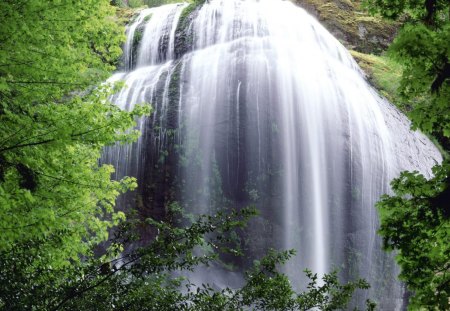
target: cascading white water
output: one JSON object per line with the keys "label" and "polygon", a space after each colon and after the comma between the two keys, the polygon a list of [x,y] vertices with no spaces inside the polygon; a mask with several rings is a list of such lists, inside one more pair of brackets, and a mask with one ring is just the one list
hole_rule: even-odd
{"label": "cascading white water", "polygon": [[[390,309],[401,303],[401,289],[392,276],[397,272],[392,259],[381,251],[380,239],[376,236],[377,218],[374,206],[380,195],[389,191],[389,181],[402,170],[418,170],[430,175],[430,168],[441,159],[438,151],[422,134],[410,131],[407,119],[373,90],[367,83],[359,68],[345,48],[312,17],[288,1],[274,0],[210,0],[186,17],[182,12],[188,4],[177,4],[144,10],[128,28],[128,37],[125,47],[125,72],[116,74],[112,80],[124,80],[128,87],[112,98],[123,109],[131,109],[135,103],[151,102],[155,110],[154,115],[138,124],[144,135],[134,147],[120,147],[106,151],[105,161],[115,163],[119,175],[130,174],[139,177],[143,205],[160,215],[171,201],[177,201],[190,212],[209,213],[222,208],[256,205],[262,214],[247,229],[247,251],[250,256],[261,256],[270,246],[281,249],[296,248],[299,254],[286,268],[293,281],[301,279],[299,270],[309,268],[321,275],[336,267],[343,269],[344,278],[363,277],[372,283],[371,297],[383,297]],[[219,273],[215,267],[214,276],[226,279],[226,272]],[[140,28],[142,38],[137,45],[136,33]]]}

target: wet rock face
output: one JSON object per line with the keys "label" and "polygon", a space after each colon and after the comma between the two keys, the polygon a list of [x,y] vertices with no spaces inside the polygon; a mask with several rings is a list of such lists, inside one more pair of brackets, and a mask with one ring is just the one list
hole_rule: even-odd
{"label": "wet rock face", "polygon": [[387,48],[392,41],[397,31],[398,25],[394,23],[388,22],[376,17],[371,16],[361,8],[360,1],[338,0],[294,0],[292,1],[305,9],[310,13],[314,15],[336,38],[349,49],[370,54],[378,54],[387,49]]}
{"label": "wet rock face", "polygon": [[198,12],[201,7],[199,4],[192,3],[184,10],[180,17],[180,19],[176,29],[175,36],[175,43],[174,41],[175,49],[175,58],[177,59],[181,57],[185,54],[192,50],[193,46],[193,37],[194,35],[192,31],[191,24],[198,14]]}

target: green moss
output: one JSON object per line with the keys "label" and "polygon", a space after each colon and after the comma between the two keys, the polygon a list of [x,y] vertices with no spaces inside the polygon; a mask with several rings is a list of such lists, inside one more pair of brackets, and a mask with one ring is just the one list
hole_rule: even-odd
{"label": "green moss", "polygon": [[136,8],[143,7],[145,4],[143,0],[128,0],[128,6],[132,8]]}
{"label": "green moss", "polygon": [[359,15],[361,16],[357,16],[356,19],[359,22],[376,23],[382,23],[381,25],[386,25],[378,18],[373,16]]}
{"label": "green moss", "polygon": [[138,15],[136,10],[125,7],[117,7],[116,10],[116,19],[117,23],[123,26],[131,23]]}
{"label": "green moss", "polygon": [[[182,65],[181,61],[180,63],[178,63],[174,69],[173,74],[172,72],[171,79],[169,85],[169,90],[170,98],[172,98],[174,96],[179,97],[179,91]],[[178,98],[175,100],[178,101]]]}
{"label": "green moss", "polygon": [[379,56],[361,53],[356,51],[350,51],[352,55],[361,67],[366,73],[369,80],[380,92],[384,96],[390,101],[404,111],[408,109],[402,105],[402,101],[400,100],[399,91],[400,82],[402,75],[402,66],[385,56]]}
{"label": "green moss", "polygon": [[189,26],[192,21],[193,17],[192,17],[195,13],[205,2],[205,0],[192,0],[190,4],[186,7],[184,9],[180,16],[176,30],[175,49],[175,53],[176,57],[179,57],[191,49],[193,41],[193,37],[192,32],[189,31]]}
{"label": "green moss", "polygon": [[378,61],[374,63],[373,70],[373,74],[374,80],[379,87],[382,91],[384,95],[392,101],[400,105],[399,92],[398,92],[402,75],[402,67],[397,63],[391,60],[384,56],[378,57]]}
{"label": "green moss", "polygon": [[[132,0],[135,1],[141,2],[149,8],[156,7],[168,4],[180,3],[183,1],[181,0]],[[204,0],[185,0],[185,2],[187,2],[195,4],[202,4],[206,1]]]}
{"label": "green moss", "polygon": [[178,127],[178,114],[179,110],[180,88],[180,82],[181,76],[182,64],[180,61],[175,67],[170,77],[170,80],[168,94],[169,102],[165,126],[167,130],[167,136],[174,139],[177,135]]}
{"label": "green moss", "polygon": [[112,0],[111,3],[111,5],[121,8],[125,8],[126,6],[126,5],[123,0]]}
{"label": "green moss", "polygon": [[133,50],[136,50],[138,47],[143,36],[143,31],[144,31],[143,27],[137,27],[134,33],[132,45]]}
{"label": "green moss", "polygon": [[184,29],[188,26],[187,23],[188,18],[191,13],[196,9],[198,5],[195,3],[191,3],[185,8],[184,9],[182,13],[181,13],[177,27],[177,32]]}
{"label": "green moss", "polygon": [[360,1],[336,0],[291,0],[305,8],[315,15],[328,30],[343,44],[349,49],[351,49],[366,53],[380,54],[388,47],[396,32],[397,25],[391,22],[383,20],[377,17],[370,16],[367,12],[362,9]]}
{"label": "green moss", "polygon": [[[352,11],[340,9],[336,3],[330,2],[317,7],[321,15],[320,14],[321,19],[328,21],[339,21],[343,25],[348,25],[351,27],[356,25],[356,19]],[[349,33],[353,29],[348,29]]]}
{"label": "green moss", "polygon": [[144,2],[149,8],[156,7],[167,4],[175,3],[181,1],[171,0],[144,0]]}
{"label": "green moss", "polygon": [[144,23],[141,23],[136,29],[133,36],[132,47],[131,52],[132,50],[133,57],[132,55],[133,63],[132,65],[134,66],[134,63],[137,59],[138,54],[137,56],[139,46],[143,36],[144,30]]}
{"label": "green moss", "polygon": [[150,14],[146,16],[143,21],[146,23],[151,19],[152,15],[153,14]]}
{"label": "green moss", "polygon": [[179,22],[178,24],[177,31],[180,29],[184,29],[187,25],[186,23],[189,16],[192,13],[198,8],[203,5],[206,1],[207,0],[191,0],[187,2],[189,2],[189,5],[185,8],[180,16]]}

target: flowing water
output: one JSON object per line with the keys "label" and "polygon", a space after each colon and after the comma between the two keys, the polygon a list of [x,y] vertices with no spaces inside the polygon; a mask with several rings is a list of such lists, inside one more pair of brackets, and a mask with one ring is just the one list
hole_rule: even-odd
{"label": "flowing water", "polygon": [[[430,168],[441,159],[438,151],[422,134],[410,131],[407,119],[370,87],[361,71],[346,49],[312,17],[302,9],[287,1],[275,0],[211,0],[193,10],[186,4],[175,4],[144,10],[128,27],[124,55],[124,71],[116,74],[111,80],[124,80],[127,87],[112,98],[122,109],[131,109],[137,103],[150,102],[155,112],[137,125],[144,134],[136,144],[108,149],[103,160],[115,164],[118,176],[131,175],[137,177],[140,183],[138,194],[131,201],[145,215],[161,217],[170,203],[176,202],[191,213],[210,213],[225,208],[240,208],[255,204],[260,212],[244,233],[248,240],[243,244],[249,257],[261,257],[269,248],[298,249],[298,254],[285,268],[294,283],[302,288],[302,270],[307,267],[320,275],[338,267],[344,280],[364,276],[372,285],[373,289],[357,298],[361,303],[367,296],[378,298],[386,310],[399,309],[402,303],[402,287],[395,279],[397,270],[391,257],[381,250],[380,239],[376,233],[378,223],[374,205],[381,195],[389,192],[389,181],[403,170],[417,170],[430,175]],[[231,282],[237,274],[215,267],[195,275],[197,280],[215,282],[219,286]],[[252,259],[230,259],[236,266],[246,266]]]}

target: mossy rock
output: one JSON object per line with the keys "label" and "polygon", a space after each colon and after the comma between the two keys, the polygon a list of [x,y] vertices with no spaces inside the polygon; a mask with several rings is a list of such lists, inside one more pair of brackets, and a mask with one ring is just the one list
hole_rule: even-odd
{"label": "mossy rock", "polygon": [[175,34],[175,55],[177,59],[182,56],[193,48],[193,34],[190,28],[191,24],[204,2],[203,0],[197,0],[190,3],[183,11],[178,22],[177,28]]}
{"label": "mossy rock", "polygon": [[398,29],[398,25],[392,22],[383,20],[380,18],[371,16],[362,9],[359,1],[339,0],[293,0],[295,3],[304,8],[312,14],[343,44],[349,49],[355,50],[360,52],[374,54],[379,54],[386,50],[392,41]]}
{"label": "mossy rock", "polygon": [[139,15],[140,10],[133,9],[125,7],[117,7],[116,10],[116,22],[121,25],[124,26],[129,24],[133,22],[135,18]]}
{"label": "mossy rock", "polygon": [[359,65],[364,71],[369,82],[385,97],[391,102],[397,105],[402,110],[406,112],[409,108],[402,104],[399,92],[400,82],[402,75],[402,66],[384,55],[380,56],[370,54],[366,54],[355,51],[350,51],[350,52]]}

